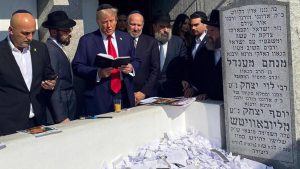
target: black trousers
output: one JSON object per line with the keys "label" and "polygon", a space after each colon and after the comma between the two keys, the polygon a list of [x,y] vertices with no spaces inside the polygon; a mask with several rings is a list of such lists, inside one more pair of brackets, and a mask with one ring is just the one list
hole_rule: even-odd
{"label": "black trousers", "polygon": [[39,125],[37,122],[35,117],[31,118],[29,118],[27,125],[26,129],[27,127],[27,129],[30,128],[34,127]]}

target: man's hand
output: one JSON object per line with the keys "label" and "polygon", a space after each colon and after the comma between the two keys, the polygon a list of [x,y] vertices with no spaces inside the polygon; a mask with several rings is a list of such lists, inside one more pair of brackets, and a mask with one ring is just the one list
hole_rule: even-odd
{"label": "man's hand", "polygon": [[186,81],[182,81],[182,85],[183,89],[184,97],[192,97],[196,92],[192,86]]}
{"label": "man's hand", "polygon": [[128,74],[132,72],[133,70],[133,68],[132,64],[128,63],[130,64],[124,65],[123,64],[120,68],[120,72],[121,70],[123,73]]}
{"label": "man's hand", "polygon": [[44,80],[46,81],[42,81],[41,85],[43,89],[48,90],[54,90],[56,84],[56,80]]}
{"label": "man's hand", "polygon": [[114,69],[111,67],[107,68],[99,69],[98,74],[100,77],[98,78],[106,78],[110,76],[111,75],[111,71]]}
{"label": "man's hand", "polygon": [[143,93],[139,91],[134,93],[135,99],[135,103],[136,105],[139,104],[141,100],[145,99],[146,95]]}
{"label": "man's hand", "polygon": [[189,88],[190,86],[190,84],[188,82],[183,80],[181,83],[182,83],[183,91],[183,92]]}
{"label": "man's hand", "polygon": [[187,88],[184,92],[184,97],[192,97],[196,92],[194,88],[192,87]]}
{"label": "man's hand", "polygon": [[202,101],[208,99],[208,98],[207,94],[201,94],[197,96],[196,99],[198,101]]}

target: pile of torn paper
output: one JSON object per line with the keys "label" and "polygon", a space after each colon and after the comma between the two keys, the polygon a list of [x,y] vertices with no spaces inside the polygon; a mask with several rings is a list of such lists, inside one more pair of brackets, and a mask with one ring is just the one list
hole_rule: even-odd
{"label": "pile of torn paper", "polygon": [[159,168],[170,169],[175,169],[179,168],[184,169],[273,169],[273,167],[269,167],[261,163],[246,159],[241,159],[240,156],[234,156],[230,153],[226,153],[225,151],[220,149],[212,144],[206,139],[199,135],[197,131],[190,129],[186,133],[182,134],[170,133],[165,134],[165,137],[161,140],[156,140],[149,144],[143,146],[139,148],[137,152],[126,157],[121,157],[110,164],[106,163],[102,166],[102,169],[155,169]]}

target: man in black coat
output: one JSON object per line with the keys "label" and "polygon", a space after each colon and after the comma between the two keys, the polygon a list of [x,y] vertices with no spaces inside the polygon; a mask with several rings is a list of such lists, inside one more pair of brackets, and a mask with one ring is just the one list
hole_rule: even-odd
{"label": "man in black coat", "polygon": [[47,40],[47,46],[48,48],[52,66],[54,70],[58,75],[57,82],[55,89],[50,99],[48,106],[49,111],[54,115],[53,120],[55,123],[64,122],[75,119],[76,105],[76,96],[73,87],[73,81],[71,65],[69,60],[62,48],[70,44],[71,34],[72,29],[77,23],[72,19],[70,19],[64,11],[54,11],[48,15],[47,21],[42,24],[42,26],[49,29],[50,36]]}
{"label": "man in black coat", "polygon": [[192,60],[193,60],[197,57],[195,56],[199,56],[199,53],[202,47],[204,47],[207,41],[207,28],[206,24],[205,24],[200,21],[207,20],[207,17],[205,13],[201,11],[195,11],[190,17],[191,27],[191,31],[194,37],[193,41],[192,42],[191,48],[189,52],[190,56],[192,56]]}
{"label": "man in black coat", "polygon": [[184,78],[185,74],[185,62],[187,55],[187,50],[184,42],[179,36],[172,35],[172,31],[170,22],[171,20],[169,14],[164,14],[162,13],[154,17],[154,22],[153,26],[155,38],[158,42],[160,53],[160,69],[161,71],[159,76],[158,85],[158,96],[163,97],[175,97],[183,95],[181,82]]}
{"label": "man in black coat", "polygon": [[157,83],[158,76],[160,72],[160,68],[159,63],[160,65],[159,51],[157,42],[154,38],[147,35],[142,34],[144,23],[144,19],[139,11],[132,11],[128,17],[128,27],[127,29],[130,35],[134,38],[134,42],[136,57],[140,59],[141,63],[140,67],[138,71],[136,71],[136,75],[134,78],[135,94],[134,92],[135,97],[136,105],[143,99],[148,97],[152,97],[157,95],[156,83]]}
{"label": "man in black coat", "polygon": [[13,133],[17,131],[43,124],[46,124],[46,111],[45,107],[48,94],[55,86],[56,80],[51,80],[55,74],[51,66],[48,51],[46,45],[32,39],[36,29],[36,24],[35,19],[30,12],[23,10],[14,11],[10,21],[9,34],[6,39],[0,42],[0,64],[1,62],[0,71],[0,135],[4,135]]}
{"label": "man in black coat", "polygon": [[203,20],[200,22],[207,24],[208,32],[207,30],[208,38],[206,45],[199,52],[199,57],[195,58],[194,63],[197,66],[194,66],[193,72],[196,76],[190,81],[188,85],[186,85],[185,92],[186,97],[194,96],[198,96],[198,100],[203,100],[208,98],[215,100],[223,100],[223,90],[222,69],[221,48],[219,11],[217,10],[213,10],[210,16],[210,21]]}
{"label": "man in black coat", "polygon": [[[187,61],[187,70],[188,74],[187,81],[183,81],[182,84],[184,88],[184,96],[186,97],[190,97],[194,96],[198,93],[202,93],[204,89],[204,85],[203,80],[208,78],[205,78],[207,74],[206,72],[207,68],[207,64],[204,56],[208,54],[203,54],[203,47],[204,49],[208,39],[207,32],[207,25],[201,22],[201,21],[205,20],[206,22],[207,18],[207,17],[205,13],[201,11],[196,11],[190,16],[191,24],[191,31],[194,37],[192,42],[191,49],[189,49],[189,57]],[[197,84],[197,87],[192,85],[193,84]],[[194,72],[198,72],[196,76]],[[205,96],[207,95],[202,95]]]}

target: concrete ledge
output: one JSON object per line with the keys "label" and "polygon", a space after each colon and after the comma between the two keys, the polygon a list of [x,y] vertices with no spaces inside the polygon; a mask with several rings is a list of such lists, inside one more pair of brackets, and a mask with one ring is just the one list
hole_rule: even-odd
{"label": "concrete ledge", "polygon": [[69,124],[65,125],[55,125],[55,127],[61,129],[62,133],[36,138],[30,135],[19,133],[7,136],[1,137],[0,141],[6,144],[7,148],[0,150],[0,163],[2,168],[17,169],[21,168],[24,169],[55,169],[59,168],[70,169],[80,169],[84,168],[93,169],[98,169],[104,161],[110,161],[117,157],[136,151],[137,147],[143,145],[156,139],[162,138],[165,132],[181,132],[185,131],[187,127],[192,127],[200,131],[205,136],[220,144],[226,138],[222,138],[220,119],[222,114],[221,104],[203,103],[196,102],[185,108],[166,106],[143,106],[137,107],[118,113],[109,113],[105,116],[113,116],[112,120],[107,118],[103,119],[79,120],[73,121]]}

